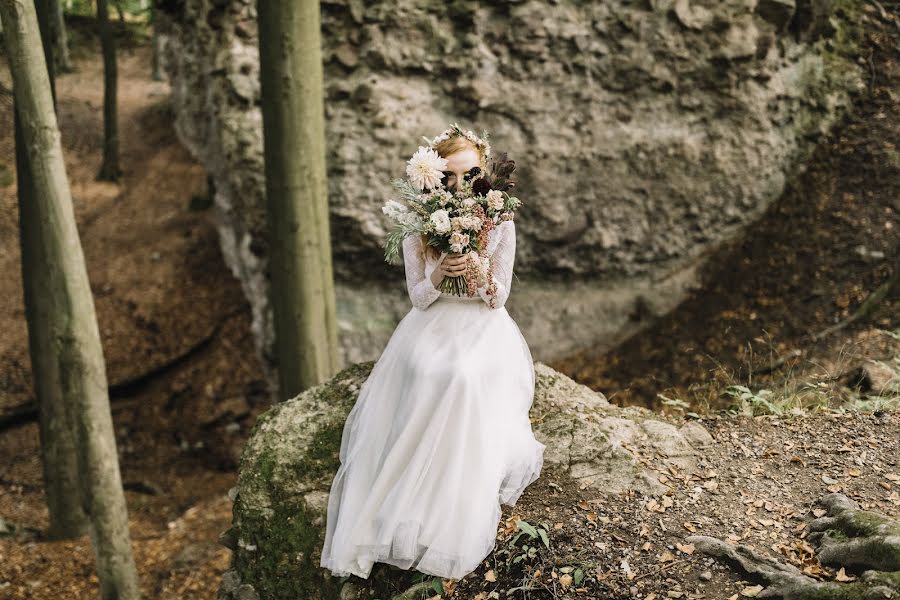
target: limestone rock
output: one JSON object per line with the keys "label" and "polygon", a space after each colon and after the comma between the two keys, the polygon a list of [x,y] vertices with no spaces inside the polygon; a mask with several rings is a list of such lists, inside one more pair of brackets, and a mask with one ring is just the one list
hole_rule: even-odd
{"label": "limestone rock", "polygon": [[701,425],[694,421],[689,421],[682,426],[678,431],[693,447],[700,449],[712,445],[715,441],[706,429]]}
{"label": "limestone rock", "polygon": [[[861,77],[842,29],[855,19],[856,0],[838,3],[809,0],[673,0],[585,2],[524,0],[489,3],[331,0],[322,9],[330,203],[342,364],[374,359],[409,304],[402,285],[402,269],[384,264],[381,246],[389,224],[379,207],[393,195],[389,180],[399,176],[424,135],[436,135],[451,122],[490,132],[494,149],[508,151],[518,164],[519,195],[527,208],[518,226],[517,276],[509,307],[524,320],[523,331],[540,361],[625,338],[650,322],[628,319],[640,298],[653,298],[655,314],[664,314],[682,302],[711,250],[737,235],[777,198],[815,144],[847,108]],[[186,0],[161,4],[157,12],[163,44],[161,60],[171,80],[177,134],[213,177],[222,251],[252,305],[254,333],[264,364],[273,364],[273,335],[266,274],[267,253],[255,2],[248,0]],[[541,310],[547,300],[571,312]]]}
{"label": "limestone rock", "polygon": [[[259,417],[241,458],[238,486],[234,495],[233,526],[220,537],[233,551],[233,564],[220,585],[220,600],[233,600],[248,585],[261,597],[272,599],[356,597],[349,589],[341,589],[338,580],[320,566],[329,486],[337,469],[343,425],[374,362],[353,364],[325,383],[273,407]],[[654,471],[674,465],[687,475],[697,467],[697,455],[687,437],[646,409],[632,408],[622,409],[609,404],[603,395],[575,382],[541,362],[535,363],[536,389],[531,414],[536,437],[547,445],[543,470],[563,470],[586,486],[607,494],[633,490],[647,495],[665,492]]]}

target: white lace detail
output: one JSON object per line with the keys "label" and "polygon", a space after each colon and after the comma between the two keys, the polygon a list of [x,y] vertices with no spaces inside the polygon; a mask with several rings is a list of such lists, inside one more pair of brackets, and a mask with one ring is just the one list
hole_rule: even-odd
{"label": "white lace detail", "polygon": [[[421,310],[425,310],[442,295],[449,296],[433,286],[430,275],[447,253],[442,253],[438,259],[423,259],[421,238],[417,235],[410,235],[404,239],[402,245],[408,293],[413,305]],[[516,240],[514,221],[503,221],[489,233],[488,248],[492,263],[495,284],[497,288],[494,308],[498,309],[503,307],[509,295],[515,256]],[[486,292],[486,287],[478,287],[477,291],[482,300],[490,306],[490,297]]]}
{"label": "white lace detail", "polygon": [[424,311],[443,293],[433,286],[430,276],[436,265],[432,265],[426,274],[426,266],[421,252],[422,246],[420,236],[414,234],[404,238],[402,247],[408,293],[414,307]]}

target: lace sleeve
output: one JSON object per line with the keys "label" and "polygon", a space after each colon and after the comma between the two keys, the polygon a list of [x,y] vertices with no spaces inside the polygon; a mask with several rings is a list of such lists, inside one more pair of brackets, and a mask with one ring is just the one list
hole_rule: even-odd
{"label": "lace sleeve", "polygon": [[430,278],[426,274],[425,264],[421,251],[421,238],[417,235],[410,235],[403,239],[402,247],[408,293],[414,307],[424,311],[441,295],[441,291],[435,288]]}
{"label": "lace sleeve", "polygon": [[[496,285],[495,302],[493,308],[498,309],[504,306],[510,291],[516,246],[516,235],[514,221],[503,221],[497,228],[497,235],[500,236],[496,246],[490,258],[493,272],[493,278]],[[486,287],[478,287],[478,293],[489,306],[491,298],[487,293]]]}

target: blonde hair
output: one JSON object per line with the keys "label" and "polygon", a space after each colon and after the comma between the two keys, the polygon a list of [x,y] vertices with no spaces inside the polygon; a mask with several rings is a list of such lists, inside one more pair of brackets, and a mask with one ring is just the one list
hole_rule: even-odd
{"label": "blonde hair", "polygon": [[[456,152],[463,151],[469,149],[475,150],[479,157],[479,161],[481,165],[482,172],[486,172],[486,157],[482,149],[469,139],[461,135],[454,135],[440,142],[433,147],[439,156],[445,158]],[[432,257],[439,258],[440,252],[432,246],[428,245],[426,235],[420,235],[421,245],[421,252],[423,260],[426,258],[426,253],[430,253]]]}

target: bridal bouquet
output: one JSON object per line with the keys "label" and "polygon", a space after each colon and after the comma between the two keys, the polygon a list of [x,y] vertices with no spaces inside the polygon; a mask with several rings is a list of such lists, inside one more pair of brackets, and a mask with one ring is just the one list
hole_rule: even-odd
{"label": "bridal bouquet", "polygon": [[[487,173],[479,167],[473,167],[452,193],[442,185],[443,171],[448,163],[431,146],[441,139],[440,135],[426,147],[421,145],[406,165],[407,178],[393,180],[392,184],[401,200],[390,199],[381,210],[397,224],[389,233],[385,243],[385,261],[398,264],[402,241],[409,235],[425,235],[428,244],[442,251],[467,254],[466,273],[461,276],[445,278],[440,285],[441,291],[460,296],[474,296],[478,287],[486,287],[490,297],[495,294],[491,261],[487,253],[488,233],[500,222],[514,219],[514,212],[521,204],[519,199],[510,195],[509,191],[515,184],[508,179],[516,164],[503,152],[496,161],[491,159]],[[489,156],[489,145],[484,155]]]}

